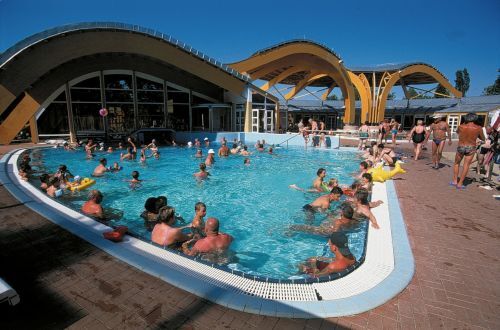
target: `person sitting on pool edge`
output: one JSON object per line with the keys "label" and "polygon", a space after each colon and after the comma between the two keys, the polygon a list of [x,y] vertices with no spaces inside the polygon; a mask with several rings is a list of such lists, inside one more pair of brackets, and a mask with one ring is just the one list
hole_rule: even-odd
{"label": "person sitting on pool edge", "polygon": [[369,205],[372,203],[368,202],[369,192],[365,189],[359,188],[354,195],[354,200],[355,218],[361,218],[359,217],[367,218],[371,223],[373,228],[378,229],[380,228],[378,224],[377,220],[371,211],[371,208],[375,207],[381,204],[381,201],[373,202],[373,206]]}
{"label": "person sitting on pool edge", "polygon": [[329,194],[325,195],[319,197],[311,203],[303,206],[303,210],[308,213],[314,213],[317,211],[325,211],[329,209],[332,201],[338,201],[343,194],[342,188],[338,187],[333,187]]}
{"label": "person sitting on pool edge", "polygon": [[336,256],[332,259],[317,257],[309,258],[305,263],[299,266],[299,271],[302,273],[306,273],[314,277],[318,277],[340,272],[344,270],[355,263],[357,261],[349,249],[347,236],[341,232],[335,232],[330,235],[328,242],[331,252]]}
{"label": "person sitting on pool edge", "polygon": [[102,193],[98,190],[91,190],[88,195],[88,199],[83,205],[81,209],[84,214],[103,220],[104,220],[103,207],[102,209],[101,203],[103,199],[103,197]]}
{"label": "person sitting on pool edge", "polygon": [[205,226],[205,231],[206,237],[201,239],[197,240],[193,247],[189,249],[189,244],[195,240],[191,240],[183,243],[182,248],[183,252],[188,255],[193,256],[204,253],[212,253],[223,252],[227,250],[233,240],[233,237],[227,234],[219,232],[219,221],[215,218],[211,217],[206,220]]}
{"label": "person sitting on pool edge", "polygon": [[186,235],[181,230],[186,227],[176,228],[172,226],[176,223],[175,213],[175,209],[169,206],[164,206],[159,210],[158,217],[158,221],[159,223],[155,225],[151,235],[151,240],[155,243],[159,245],[164,246],[171,248],[178,248],[182,242],[184,242],[190,239],[190,235]]}
{"label": "person sitting on pool edge", "polygon": [[200,180],[207,179],[210,174],[207,170],[206,172],[206,164],[202,162],[199,166],[200,171],[196,173],[193,174],[194,177]]}

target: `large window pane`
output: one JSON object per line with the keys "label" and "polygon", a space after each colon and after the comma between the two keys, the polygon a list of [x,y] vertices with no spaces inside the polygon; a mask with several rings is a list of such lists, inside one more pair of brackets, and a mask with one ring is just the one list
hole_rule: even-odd
{"label": "large window pane", "polygon": [[99,114],[99,110],[102,108],[102,104],[77,103],[73,103],[73,109],[74,115],[75,127],[77,131],[104,131],[103,120]]}
{"label": "large window pane", "polygon": [[136,89],[137,88],[139,90],[163,90],[163,85],[159,83],[148,80],[140,77],[136,77],[137,85]]}
{"label": "large window pane", "polygon": [[134,109],[133,104],[107,104],[108,113],[107,117],[109,130],[111,132],[128,132],[134,129]]}
{"label": "large window pane", "polygon": [[100,90],[88,89],[71,89],[71,98],[72,102],[101,102],[101,97]]}
{"label": "large window pane", "polygon": [[164,101],[163,91],[138,91],[137,94],[137,98],[138,102],[147,103],[163,103]]}
{"label": "large window pane", "polygon": [[133,102],[133,91],[123,90],[106,90],[105,94],[106,96],[106,102]]}
{"label": "large window pane", "polygon": [[171,127],[176,130],[183,131],[189,130],[189,106],[187,105],[182,105],[174,104],[173,107],[173,113],[169,115],[169,119],[171,124]]}
{"label": "large window pane", "polygon": [[138,119],[140,128],[157,127],[165,127],[163,105],[161,104],[138,104]]}
{"label": "large window pane", "polygon": [[58,95],[54,100],[55,101],[66,101],[66,94],[64,90],[63,92]]}
{"label": "large window pane", "polygon": [[69,132],[69,128],[67,111],[67,107],[65,103],[51,103],[46,109],[38,119],[37,123],[38,129],[39,134],[66,134]]}
{"label": "large window pane", "polygon": [[111,75],[106,75],[104,76],[105,84],[105,88],[108,89],[108,88],[117,89],[131,90],[132,88],[132,77],[131,75],[121,74],[109,74]]}
{"label": "large window pane", "polygon": [[180,92],[169,92],[168,95],[169,100],[172,100],[174,104],[175,103],[189,103],[189,95],[188,93]]}
{"label": "large window pane", "polygon": [[73,86],[72,87],[94,88],[100,88],[100,80],[98,76],[94,77],[84,80]]}

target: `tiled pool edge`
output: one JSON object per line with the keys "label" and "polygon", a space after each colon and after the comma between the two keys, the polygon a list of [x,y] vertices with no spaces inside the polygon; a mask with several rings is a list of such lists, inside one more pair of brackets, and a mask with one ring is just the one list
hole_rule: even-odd
{"label": "tiled pool edge", "polygon": [[[354,296],[333,300],[311,301],[282,301],[265,299],[222,288],[218,279],[200,282],[198,277],[175,268],[169,269],[169,274],[165,275],[165,265],[161,265],[151,258],[142,258],[139,252],[134,254],[127,250],[120,248],[120,244],[112,243],[103,239],[96,239],[97,235],[80,231],[81,224],[70,222],[64,216],[64,212],[51,210],[43,204],[38,204],[39,199],[29,199],[30,192],[24,192],[22,187],[17,187],[14,181],[5,174],[7,155],[0,161],[5,165],[1,168],[0,179],[11,193],[28,207],[69,231],[101,249],[143,271],[166,281],[187,291],[227,307],[243,311],[273,316],[311,318],[309,317],[333,317],[357,314],[376,307],[389,300],[404,289],[411,279],[414,272],[413,258],[395,189],[392,181],[386,182],[392,236],[395,268],[385,279],[376,286],[364,292]],[[10,174],[17,178],[13,168]],[[9,155],[19,152],[13,150]]]}

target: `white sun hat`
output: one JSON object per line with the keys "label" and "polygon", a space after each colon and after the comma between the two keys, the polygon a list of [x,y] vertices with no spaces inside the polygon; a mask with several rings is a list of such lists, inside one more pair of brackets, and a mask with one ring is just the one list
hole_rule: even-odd
{"label": "white sun hat", "polygon": [[208,153],[210,154],[214,154],[215,153],[213,149],[209,149]]}

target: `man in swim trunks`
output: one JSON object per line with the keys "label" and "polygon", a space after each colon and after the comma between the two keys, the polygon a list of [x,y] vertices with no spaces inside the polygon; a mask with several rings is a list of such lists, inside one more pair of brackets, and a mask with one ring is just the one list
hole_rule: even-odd
{"label": "man in swim trunks", "polygon": [[359,141],[358,148],[359,150],[363,150],[366,146],[366,142],[369,136],[369,123],[370,122],[366,121],[365,122],[359,129]]}
{"label": "man in swim trunks", "polygon": [[108,170],[107,166],[106,168],[107,162],[106,158],[103,158],[99,160],[99,162],[100,164],[95,168],[92,174],[92,176],[97,177],[103,176]]}
{"label": "man in swim trunks", "polygon": [[91,190],[88,195],[88,199],[84,204],[81,209],[84,214],[103,220],[104,220],[103,207],[102,209],[101,203],[103,199],[103,197],[102,193],[98,190]]}
{"label": "man in swim trunks", "polygon": [[332,201],[338,201],[343,194],[342,188],[338,187],[333,187],[329,194],[325,195],[319,197],[311,203],[303,206],[303,210],[307,212],[308,213],[314,213],[317,211],[325,211],[329,209]]}
{"label": "man in swim trunks", "polygon": [[[449,185],[455,185],[457,189],[464,189],[463,184],[476,151],[476,141],[478,138],[484,141],[485,137],[481,126],[476,124],[478,117],[475,113],[469,113],[464,116],[464,123],[458,127],[457,132],[459,136],[459,140],[454,165],[453,178]],[[464,165],[459,179],[458,177],[461,163],[464,158]]]}
{"label": "man in swim trunks", "polygon": [[[450,145],[452,144],[451,135],[451,130],[449,126],[446,121],[442,120],[442,115],[437,115],[433,116],[435,122],[430,125],[430,131],[433,137],[432,150],[432,154],[433,168],[438,169],[439,167],[442,154],[447,136],[449,141],[448,144]],[[428,139],[430,135],[426,138]]]}
{"label": "man in swim trunks", "polygon": [[218,151],[218,156],[221,157],[227,157],[229,154],[229,148],[227,146],[226,142],[223,142],[221,146]]}
{"label": "man in swim trunks", "polygon": [[356,260],[349,249],[347,236],[341,232],[335,232],[330,235],[328,242],[331,252],[336,256],[330,260],[319,257],[309,258],[305,264],[299,266],[299,270],[303,273],[307,273],[314,277],[318,277],[337,272],[341,272],[356,262]]}
{"label": "man in swim trunks", "polygon": [[188,255],[193,256],[206,253],[223,252],[228,249],[233,240],[233,237],[227,234],[219,232],[219,223],[218,219],[212,217],[207,219],[205,226],[205,231],[206,237],[201,239],[197,240],[193,247],[189,249],[189,244],[195,240],[191,240],[183,243],[182,248],[183,252]]}

